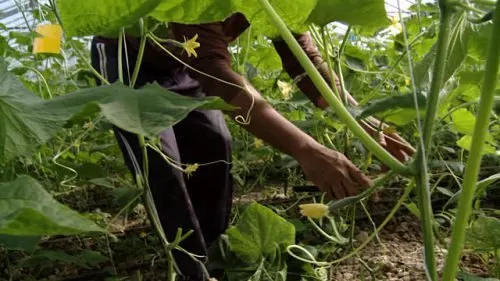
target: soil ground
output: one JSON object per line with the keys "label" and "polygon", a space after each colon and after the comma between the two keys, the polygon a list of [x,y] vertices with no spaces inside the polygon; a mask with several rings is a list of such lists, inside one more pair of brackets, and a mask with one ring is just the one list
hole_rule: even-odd
{"label": "soil ground", "polygon": [[[140,208],[126,220],[121,219],[114,224],[113,230],[116,234],[115,239],[106,239],[103,235],[91,237],[58,237],[40,243],[43,250],[61,250],[69,254],[78,253],[84,250],[96,251],[109,260],[93,264],[89,260],[83,267],[81,262],[73,263],[63,260],[43,260],[31,261],[31,266],[17,267],[19,263],[28,259],[23,253],[9,252],[9,263],[5,262],[5,252],[0,252],[0,281],[18,281],[42,280],[79,281],[92,280],[99,281],[128,280],[133,281],[137,280],[152,281],[166,280],[166,268],[165,261],[161,259],[161,249],[145,218]],[[349,259],[331,268],[330,276],[332,281],[365,280],[425,280],[423,261],[423,240],[418,219],[404,211],[396,216],[379,234],[379,238],[372,241],[357,257]],[[462,270],[481,276],[488,276],[487,266],[476,255],[468,254],[462,260]],[[254,200],[263,200],[267,203],[289,200],[278,194],[264,195],[260,192],[236,198],[234,203],[238,204]],[[356,240],[363,241],[373,230],[373,224],[368,219],[360,219],[357,228]],[[376,225],[385,217],[384,213],[392,207],[391,200],[369,207],[375,215],[373,219]],[[436,249],[438,261],[438,269],[442,267],[445,249],[439,245]],[[102,208],[103,214],[109,214],[104,205],[95,207],[94,211]],[[102,220],[109,220],[110,215],[103,215]],[[109,278],[114,275],[124,278]],[[110,202],[105,199],[100,202]],[[104,197],[101,193],[99,200]]]}
{"label": "soil ground", "polygon": [[[379,235],[379,240],[374,240],[361,252],[357,258],[352,258],[331,269],[332,281],[355,280],[383,280],[394,281],[398,280],[407,281],[415,281],[426,280],[423,259],[423,239],[419,222],[415,217],[407,215],[394,218],[392,222],[383,229]],[[475,255],[470,254],[464,256],[461,266],[464,271],[471,273],[477,276],[488,276],[487,266]],[[439,270],[442,268],[446,251],[442,246],[436,246],[436,252]],[[374,230],[368,226],[363,226],[357,235],[358,240],[361,240]],[[358,258],[362,259],[372,271],[371,273],[359,260]]]}

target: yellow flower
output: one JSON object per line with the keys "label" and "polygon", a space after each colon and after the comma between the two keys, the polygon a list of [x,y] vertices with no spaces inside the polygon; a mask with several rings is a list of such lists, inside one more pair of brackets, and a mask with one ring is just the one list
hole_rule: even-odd
{"label": "yellow flower", "polygon": [[84,129],[93,130],[95,127],[94,123],[91,121],[87,121],[89,122],[85,122],[83,126]]}
{"label": "yellow flower", "polygon": [[391,27],[400,32],[402,31],[402,24],[401,26],[399,15],[394,15],[396,16],[391,17]]}
{"label": "yellow flower", "polygon": [[384,134],[393,134],[397,133],[397,132],[396,128],[395,128],[391,126],[388,126],[384,128],[383,131]]}
{"label": "yellow flower", "polygon": [[188,40],[184,37],[184,43],[182,43],[183,50],[184,49],[187,53],[190,58],[192,54],[195,57],[197,57],[197,53],[196,53],[195,49],[200,47],[200,43],[198,41],[197,43],[198,35],[197,33],[194,37]]}
{"label": "yellow flower", "polygon": [[300,213],[304,216],[313,218],[318,219],[324,217],[328,214],[328,206],[324,204],[318,203],[312,203],[310,204],[305,204],[299,205],[300,211]]}
{"label": "yellow flower", "polygon": [[199,164],[195,163],[196,164],[191,164],[187,165],[187,166],[184,170],[184,171],[187,175],[189,177],[195,172],[196,172],[199,167]]}
{"label": "yellow flower", "polygon": [[283,100],[287,100],[291,97],[293,90],[293,85],[289,83],[279,80],[278,80],[277,84],[279,89],[282,94],[282,97],[285,99]]}
{"label": "yellow flower", "polygon": [[405,86],[410,86],[411,84],[411,79],[407,78],[405,78]]}
{"label": "yellow flower", "polygon": [[254,139],[254,144],[255,148],[261,148],[264,144],[262,140],[257,138]]}

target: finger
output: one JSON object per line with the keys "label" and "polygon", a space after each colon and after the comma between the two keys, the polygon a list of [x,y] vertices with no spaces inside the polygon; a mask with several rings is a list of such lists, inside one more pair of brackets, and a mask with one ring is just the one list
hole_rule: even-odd
{"label": "finger", "polygon": [[322,97],[321,96],[317,102],[317,106],[322,109],[325,109],[329,107],[329,105],[325,98]]}
{"label": "finger", "polygon": [[407,162],[410,158],[410,157],[406,152],[402,151],[403,157],[403,162]]}
{"label": "finger", "polygon": [[341,183],[336,183],[330,187],[330,189],[334,194],[336,199],[342,199],[346,197],[346,195],[344,189],[344,188]]}
{"label": "finger", "polygon": [[409,159],[408,155],[402,150],[398,150],[400,149],[396,150],[394,154],[395,154],[394,156],[400,161],[404,163],[405,162]]}
{"label": "finger", "polygon": [[412,155],[416,152],[416,149],[409,143],[403,138],[397,134],[391,134],[387,136],[387,138],[389,142],[393,142],[396,145],[400,146],[402,150],[404,150],[407,154]]}
{"label": "finger", "polygon": [[410,156],[416,153],[416,149],[414,148],[410,145],[406,145],[402,147],[403,151],[409,156]]}
{"label": "finger", "polygon": [[372,186],[372,181],[357,168],[355,167],[353,167],[353,168],[349,170],[350,175],[355,181],[358,184],[362,187],[365,188],[370,188],[368,187]]}
{"label": "finger", "polygon": [[374,202],[375,202],[375,203],[380,201],[380,196],[378,191],[375,191],[371,196],[371,201]]}
{"label": "finger", "polygon": [[358,188],[355,186],[357,185],[354,180],[349,177],[347,177],[343,180],[342,185],[346,194],[346,196],[353,196],[357,194],[358,192]]}
{"label": "finger", "polygon": [[406,158],[406,154],[402,151],[398,145],[395,146],[392,142],[386,149],[388,152],[398,160],[402,162],[404,162]]}
{"label": "finger", "polygon": [[393,139],[404,144],[409,145],[410,145],[407,141],[398,134],[396,133],[391,133],[387,135],[388,137]]}
{"label": "finger", "polygon": [[387,146],[386,138],[385,137],[383,133],[378,133],[378,143],[382,146],[384,147]]}
{"label": "finger", "polygon": [[320,190],[324,190],[325,195],[325,199],[328,201],[330,201],[334,199],[335,199],[335,197],[333,193],[332,194],[332,189],[330,187],[326,187],[328,188],[322,189]]}
{"label": "finger", "polygon": [[390,153],[397,159],[402,162],[404,161],[404,155],[401,150],[397,149],[391,149]]}

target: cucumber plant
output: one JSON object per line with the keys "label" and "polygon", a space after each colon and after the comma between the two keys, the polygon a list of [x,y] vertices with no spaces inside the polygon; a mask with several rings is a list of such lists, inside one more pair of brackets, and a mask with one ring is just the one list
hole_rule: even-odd
{"label": "cucumber plant", "polygon": [[[488,127],[498,80],[500,36],[500,21],[497,16],[500,12],[500,3],[491,0],[463,1],[439,0],[440,17],[437,44],[432,48],[433,56],[424,57],[427,67],[410,68],[413,94],[407,96],[416,111],[419,137],[416,158],[407,165],[401,163],[383,149],[363,128],[320,75],[293,37],[292,32],[305,32],[311,25],[324,26],[333,21],[340,21],[353,26],[363,26],[367,28],[378,28],[387,25],[384,1],[362,0],[351,1],[329,0],[301,0],[292,2],[261,0],[242,1],[236,0],[212,0],[208,1],[188,0],[175,2],[164,0],[123,0],[103,3],[97,0],[80,1],[74,0],[50,0],[51,6],[55,10],[67,36],[110,35],[122,37],[124,32],[133,33],[141,37],[139,60],[133,72],[130,88],[119,83],[98,87],[77,91],[71,94],[47,100],[36,99],[18,82],[9,83],[13,79],[3,66],[0,75],[0,84],[13,87],[0,92],[2,121],[0,128],[10,139],[0,143],[0,159],[4,162],[21,155],[28,155],[34,152],[34,148],[48,140],[67,123],[86,115],[99,113],[116,126],[139,135],[143,149],[154,144],[146,142],[147,137],[154,138],[164,129],[179,121],[191,110],[196,108],[229,109],[221,100],[213,98],[199,99],[184,98],[153,85],[137,90],[133,89],[139,70],[146,40],[155,38],[148,29],[146,18],[151,17],[161,22],[181,22],[191,24],[221,20],[235,12],[241,12],[251,19],[253,32],[272,37],[281,36],[286,42],[338,117],[372,154],[395,173],[413,179],[416,183],[420,216],[425,237],[425,262],[428,280],[438,280],[434,249],[435,244],[433,211],[430,204],[431,190],[428,171],[430,154],[433,149],[433,135],[440,103],[440,94],[446,82],[463,60],[450,60],[451,55],[457,50],[455,28],[458,22],[464,21],[465,12],[477,12],[476,3],[494,11],[478,19],[466,19],[476,23],[493,20],[489,38],[488,55],[477,116],[472,130],[467,129],[470,152],[460,195],[458,210],[453,226],[452,239],[443,274],[443,280],[454,280],[474,197],[480,163],[488,136]],[[145,200],[150,216],[162,240],[170,262],[170,281],[174,278],[171,252],[185,237],[181,231],[174,242],[167,242],[155,215],[147,180],[147,160],[137,172],[137,181],[145,192]],[[111,113],[118,106],[125,107],[133,101],[146,106],[125,122]],[[328,208],[333,212],[342,206],[355,204],[379,187],[375,186],[368,191],[356,197],[330,203]],[[402,41],[411,66],[411,45],[403,25]],[[381,227],[389,220],[411,192],[413,185],[408,185],[403,196]],[[30,228],[15,230],[8,228],[0,228],[0,234],[30,234]],[[145,111],[157,117],[155,123],[142,127]],[[428,92],[423,103],[419,91],[428,86]],[[419,79],[414,74],[419,71],[428,73],[426,79]],[[11,184],[0,185],[0,189],[20,185],[17,181]],[[168,103],[177,103],[175,112],[169,108]],[[340,55],[350,32],[347,32],[340,50]],[[10,91],[22,94],[16,97],[9,95]],[[327,44],[327,37],[322,33],[323,44]],[[20,215],[16,219],[21,222],[25,217]],[[354,253],[331,263],[342,261]],[[54,231],[62,230],[60,224]],[[29,181],[21,177],[21,182]],[[274,258],[274,253],[266,253]]]}

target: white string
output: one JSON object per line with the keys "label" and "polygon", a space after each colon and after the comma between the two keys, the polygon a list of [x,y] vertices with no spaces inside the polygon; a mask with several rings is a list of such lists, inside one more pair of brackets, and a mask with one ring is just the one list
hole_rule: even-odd
{"label": "white string", "polygon": [[[128,78],[129,83],[131,83],[130,65],[128,53],[128,51],[126,39],[125,32],[121,32],[122,38],[123,36],[123,41],[125,56],[126,63],[127,67],[126,66]],[[121,71],[123,70],[118,70]],[[136,62],[137,64],[137,61]]]}

